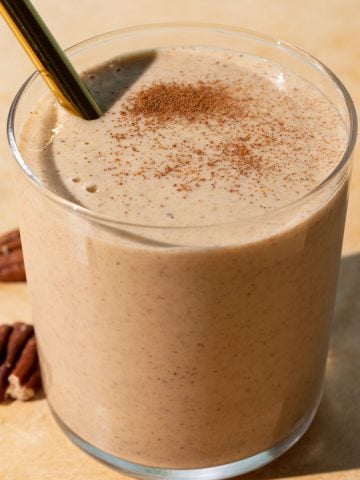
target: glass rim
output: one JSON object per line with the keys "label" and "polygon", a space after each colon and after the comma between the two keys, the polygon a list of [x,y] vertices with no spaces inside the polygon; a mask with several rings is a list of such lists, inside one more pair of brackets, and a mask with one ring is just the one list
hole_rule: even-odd
{"label": "glass rim", "polygon": [[341,95],[345,103],[349,120],[349,127],[347,143],[342,157],[328,176],[308,192],[295,200],[270,211],[221,223],[198,225],[171,226],[167,225],[153,225],[127,222],[119,219],[103,215],[63,197],[50,190],[41,180],[34,175],[24,160],[16,139],[15,128],[15,119],[19,103],[35,81],[41,75],[36,71],[31,74],[20,87],[13,100],[10,107],[7,120],[7,136],[9,145],[16,162],[30,183],[49,199],[59,205],[90,220],[111,225],[116,228],[124,227],[141,228],[153,230],[177,230],[184,231],[196,228],[202,229],[235,225],[243,221],[260,220],[281,212],[305,202],[323,190],[342,170],[346,165],[352,154],[356,143],[357,135],[357,116],[353,101],[347,89],[338,77],[323,63],[312,55],[286,41],[282,40],[247,29],[234,26],[214,23],[188,22],[165,22],[139,25],[117,29],[93,36],[75,44],[65,50],[66,54],[72,55],[120,36],[154,30],[177,29],[182,29],[210,31],[245,35],[256,41],[264,43],[271,47],[280,49],[288,54],[313,66],[322,74],[328,77]]}

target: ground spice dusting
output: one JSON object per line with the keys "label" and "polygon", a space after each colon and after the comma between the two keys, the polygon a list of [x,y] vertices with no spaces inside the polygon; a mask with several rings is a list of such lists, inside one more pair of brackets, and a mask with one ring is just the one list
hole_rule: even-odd
{"label": "ground spice dusting", "polygon": [[[262,158],[254,152],[250,136],[236,136],[226,142],[217,140],[219,129],[228,128],[242,118],[251,117],[248,106],[253,99],[248,96],[232,96],[230,86],[217,80],[210,83],[201,81],[194,83],[169,82],[167,83],[155,82],[130,95],[120,111],[121,123],[126,116],[130,126],[129,134],[139,138],[151,133],[154,142],[159,150],[168,152],[165,161],[155,164],[154,161],[145,160],[142,166],[131,174],[145,179],[168,177],[174,190],[181,192],[185,195],[201,186],[204,182],[208,182],[212,188],[217,188],[220,183],[232,194],[239,194],[241,189],[241,177],[252,175],[260,176],[267,168]],[[181,121],[206,125],[207,132],[203,138],[205,145],[210,145],[211,153],[207,152],[183,138],[182,145],[165,146],[164,127]],[[124,170],[112,174],[119,177],[119,185],[123,185],[124,175],[129,165],[125,165]],[[112,138],[121,144],[124,138],[112,133]],[[128,148],[125,144],[124,149]]]}
{"label": "ground spice dusting", "polygon": [[236,114],[240,114],[240,107],[238,99],[233,98],[229,92],[228,87],[220,82],[214,82],[210,84],[203,82],[198,82],[195,84],[190,84],[171,82],[169,83],[155,83],[148,87],[141,90],[131,98],[131,105],[128,109],[128,112],[136,116],[150,116],[155,118],[159,122],[165,122],[177,117],[182,117],[189,121],[193,121],[214,115],[222,117]]}

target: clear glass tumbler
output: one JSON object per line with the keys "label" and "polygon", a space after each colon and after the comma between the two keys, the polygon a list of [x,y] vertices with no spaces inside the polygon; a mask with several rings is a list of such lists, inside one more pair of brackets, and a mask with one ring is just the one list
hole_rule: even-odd
{"label": "clear glass tumbler", "polygon": [[135,477],[157,479],[221,479],[244,473],[268,463],[292,446],[303,434],[311,423],[321,396],[346,212],[350,159],[356,136],[356,116],[350,96],[339,80],[319,61],[289,44],[243,30],[221,26],[173,24],[129,28],[105,34],[80,43],[68,51],[77,70],[82,71],[120,54],[167,46],[203,45],[246,52],[278,63],[296,72],[318,88],[336,106],[348,132],[347,149],[330,176],[302,199],[273,212],[227,224],[176,228],[128,224],[124,220],[103,217],[53,193],[33,173],[24,160],[19,137],[23,123],[46,88],[38,75],[34,74],[19,91],[11,108],[8,126],[10,145],[18,166],[16,184],[18,194],[20,226],[43,378],[48,401],[53,414],[70,439],[93,456]]}

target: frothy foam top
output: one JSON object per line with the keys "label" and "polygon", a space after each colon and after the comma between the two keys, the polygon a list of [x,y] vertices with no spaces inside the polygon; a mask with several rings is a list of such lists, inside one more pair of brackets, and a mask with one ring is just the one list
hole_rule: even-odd
{"label": "frothy foam top", "polygon": [[100,214],[137,224],[179,226],[223,223],[273,210],[290,203],[303,196],[324,180],[338,163],[345,149],[347,134],[338,112],[321,92],[297,75],[263,59],[234,52],[201,47],[179,48],[163,49],[135,56],[115,59],[84,74],[87,82],[99,102],[106,112],[100,119],[89,122],[76,117],[56,106],[48,96],[41,101],[28,120],[22,135],[22,149],[25,160],[36,175],[53,191]]}

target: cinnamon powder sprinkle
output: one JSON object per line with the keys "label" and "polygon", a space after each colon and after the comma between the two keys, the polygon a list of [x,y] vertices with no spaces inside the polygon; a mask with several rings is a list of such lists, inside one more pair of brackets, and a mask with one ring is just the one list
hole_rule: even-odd
{"label": "cinnamon powder sprinkle", "polygon": [[[145,180],[152,178],[158,179],[168,177],[174,190],[186,194],[200,187],[204,182],[209,181],[212,188],[216,188],[219,182],[227,186],[228,192],[239,194],[241,189],[240,176],[255,175],[259,177],[269,168],[263,158],[254,152],[251,136],[232,136],[231,140],[214,142],[212,135],[216,136],[219,128],[227,128],[241,119],[252,116],[247,106],[252,99],[245,96],[235,97],[231,94],[229,86],[220,81],[188,83],[173,82],[156,82],[146,86],[129,96],[120,113],[122,123],[125,115],[129,120],[130,128],[128,134],[140,138],[151,132],[159,150],[168,151],[167,158],[155,166],[154,161],[145,160],[141,167],[134,171],[132,175],[141,177]],[[172,148],[163,143],[166,139],[162,131],[162,126],[180,119],[193,123],[198,122],[206,126],[207,132],[203,137],[204,143],[211,146],[211,154],[183,139],[182,148],[173,143]],[[126,168],[113,174],[119,178],[119,185],[123,185],[123,179]],[[111,133],[112,138],[121,144],[124,137]],[[222,182],[226,178],[227,182]]]}
{"label": "cinnamon powder sprinkle", "polygon": [[227,116],[239,113],[240,107],[238,99],[233,98],[228,91],[228,87],[220,82],[214,82],[210,84],[200,81],[195,84],[189,84],[172,82],[168,83],[155,83],[137,92],[130,100],[131,106],[127,108],[127,112],[135,116],[148,116],[155,117],[158,122],[165,122],[175,117],[182,117],[191,122],[211,116]]}

